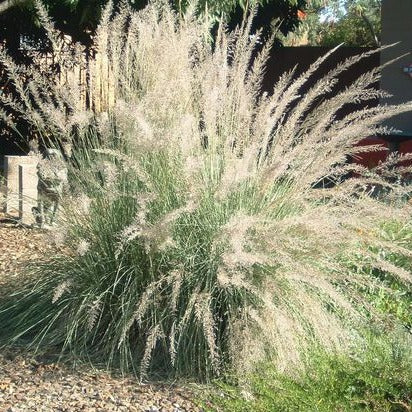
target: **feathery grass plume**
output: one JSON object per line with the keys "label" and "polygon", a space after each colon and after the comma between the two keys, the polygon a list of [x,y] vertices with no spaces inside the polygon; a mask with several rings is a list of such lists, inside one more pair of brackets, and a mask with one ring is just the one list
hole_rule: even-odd
{"label": "feathery grass plume", "polygon": [[[374,274],[383,272],[410,286],[411,270],[401,265],[394,255],[410,259],[412,245],[386,239],[381,225],[390,216],[395,222],[410,221],[412,205],[404,201],[411,196],[411,185],[404,179],[396,179],[396,164],[406,159],[401,157],[371,170],[346,162],[365,149],[355,146],[363,138],[386,129],[381,124],[391,116],[411,110],[412,104],[382,106],[358,110],[338,119],[335,114],[345,105],[382,95],[369,87],[379,78],[378,70],[364,75],[343,91],[338,89],[338,75],[371,52],[346,60],[328,73],[302,97],[301,89],[327,58],[333,58],[334,50],[315,62],[306,72],[296,78],[293,71],[284,74],[269,94],[261,94],[260,87],[270,44],[251,63],[256,41],[249,36],[250,20],[231,34],[221,24],[214,45],[209,44],[206,25],[190,16],[178,17],[164,1],[154,1],[139,13],[124,7],[116,16],[108,4],[95,40],[96,53],[89,65],[91,71],[103,65],[108,72],[114,101],[105,113],[85,113],[90,125],[80,128],[78,139],[73,142],[69,170],[71,195],[64,201],[62,219],[68,251],[37,267],[37,282],[0,303],[1,341],[27,339],[34,345],[61,345],[62,349],[145,375],[153,370],[206,379],[228,369],[249,369],[260,359],[271,356],[280,369],[300,366],[306,351],[314,342],[330,350],[340,350],[360,339],[363,326],[373,323],[374,311],[361,291],[379,281]],[[57,137],[69,132],[65,125],[81,117],[74,102],[69,113],[56,103],[56,116],[50,116]],[[8,102],[20,106],[40,127],[47,111],[38,104],[33,108],[24,88],[21,100]],[[49,82],[47,91],[36,98],[48,107],[57,95],[74,96],[70,89],[65,91]],[[57,287],[71,281],[70,292],[53,299]],[[20,82],[18,72],[2,51],[17,86]],[[335,183],[332,188],[316,189],[325,178]],[[86,238],[88,253],[75,253]],[[359,177],[346,178],[351,171]]]}
{"label": "feathery grass plume", "polygon": [[70,51],[65,48],[64,42],[55,29],[48,16],[45,8],[40,1],[35,1],[35,8],[40,21],[45,29],[53,52],[53,64],[47,64],[47,53],[38,56],[32,55],[33,64],[29,67],[16,64],[6,51],[3,45],[0,45],[0,64],[10,81],[11,86],[0,95],[0,102],[9,121],[14,123],[8,125],[19,134],[18,126],[21,121],[29,125],[35,137],[47,145],[70,141],[74,129],[83,127],[90,122],[89,113],[83,109],[81,104],[79,80],[73,76],[68,76],[63,80],[63,73],[59,82],[59,71],[63,72],[69,67],[84,67],[84,51],[80,45],[74,43]]}
{"label": "feathery grass plume", "polygon": [[57,302],[63,295],[65,293],[69,291],[71,287],[71,282],[69,281],[63,281],[62,283],[57,286],[57,287],[54,291],[52,302],[53,304]]}

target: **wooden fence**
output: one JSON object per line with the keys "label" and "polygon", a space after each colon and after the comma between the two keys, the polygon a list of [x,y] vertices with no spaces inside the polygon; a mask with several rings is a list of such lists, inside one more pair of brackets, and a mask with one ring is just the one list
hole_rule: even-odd
{"label": "wooden fence", "polygon": [[[45,71],[50,71],[50,68],[59,67],[54,73],[55,79],[57,84],[63,87],[67,86],[78,92],[78,109],[82,110],[91,109],[96,112],[108,111],[115,103],[115,85],[108,57],[99,53],[95,53],[91,55],[84,53],[73,58],[68,52],[59,56],[49,53],[39,53],[33,54],[33,59],[37,65]],[[71,58],[73,62],[70,64]]]}

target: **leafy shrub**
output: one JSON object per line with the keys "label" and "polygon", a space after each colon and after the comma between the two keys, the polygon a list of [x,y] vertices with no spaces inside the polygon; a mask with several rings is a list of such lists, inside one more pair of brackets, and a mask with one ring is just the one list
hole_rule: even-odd
{"label": "leafy shrub", "polygon": [[[410,110],[411,104],[363,109],[338,120],[335,115],[345,105],[385,94],[369,88],[379,77],[379,69],[363,75],[345,90],[336,92],[338,74],[371,52],[346,60],[320,80],[303,96],[298,95],[303,85],[332,52],[318,60],[300,78],[286,72],[269,95],[259,93],[270,43],[253,59],[257,37],[249,38],[250,21],[231,34],[221,25],[214,45],[209,45],[206,26],[189,15],[181,20],[162,2],[155,2],[137,14],[126,7],[114,16],[108,6],[95,40],[96,59],[90,62],[90,70],[107,63],[114,100],[107,114],[77,110],[78,90],[54,88],[37,72],[27,89],[17,88],[22,112],[43,135],[71,142],[73,154],[69,163],[72,195],[64,203],[57,239],[63,238],[68,251],[33,269],[35,277],[0,305],[0,329],[3,342],[29,342],[36,347],[51,345],[144,375],[151,370],[208,378],[230,368],[244,372],[256,362],[272,354],[279,370],[300,366],[306,348],[316,342],[329,350],[343,348],[358,337],[356,330],[368,318],[357,309],[363,298],[358,285],[370,285],[370,277],[347,268],[341,257],[352,258],[356,250],[375,268],[382,268],[403,283],[411,283],[411,273],[377,252],[377,247],[410,258],[410,249],[380,238],[378,224],[389,215],[400,222],[410,214],[410,206],[398,200],[410,194],[410,187],[384,178],[393,177],[396,158],[372,172],[345,161],[363,149],[354,145],[366,136],[386,130],[382,122],[393,115]],[[18,70],[3,51],[2,57],[15,84],[19,85]],[[375,186],[383,187],[381,200],[373,196]],[[352,170],[362,177],[344,179]],[[52,40],[57,37],[44,16]],[[318,189],[327,180],[331,188]]]}
{"label": "leafy shrub", "polygon": [[412,358],[410,338],[398,336],[393,340],[377,336],[369,338],[368,343],[364,349],[345,355],[332,355],[320,352],[314,355],[304,373],[300,372],[291,377],[282,374],[267,365],[262,365],[259,372],[250,377],[248,387],[218,382],[207,394],[206,410],[229,410],[234,412],[247,411],[295,411],[306,410],[322,412],[331,411],[407,411],[412,401],[412,377],[410,365]]}
{"label": "leafy shrub", "polygon": [[[412,289],[410,285],[406,285],[389,273],[372,267],[365,260],[362,265],[358,265],[366,274],[377,280],[376,284],[368,286],[365,290],[366,295],[370,301],[380,312],[389,317],[388,322],[392,318],[396,319],[405,327],[412,331]],[[382,225],[381,232],[383,239],[402,246],[412,251],[412,222],[409,218],[406,222],[394,222],[389,220]],[[382,247],[378,252],[392,263],[410,272],[412,271],[412,262],[410,258],[396,253],[389,253]]]}

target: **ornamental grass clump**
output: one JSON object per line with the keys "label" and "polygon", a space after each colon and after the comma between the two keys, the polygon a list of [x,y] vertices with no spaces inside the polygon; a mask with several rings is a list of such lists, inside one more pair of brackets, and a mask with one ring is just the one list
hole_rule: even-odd
{"label": "ornamental grass clump", "polygon": [[[365,148],[355,146],[362,138],[387,131],[382,123],[391,116],[411,110],[412,104],[366,108],[337,119],[336,113],[347,104],[371,100],[385,94],[370,87],[379,79],[379,69],[366,73],[344,90],[338,89],[338,75],[373,51],[345,60],[300,96],[302,87],[334,50],[318,60],[302,75],[286,72],[268,95],[260,91],[270,46],[269,42],[255,55],[259,36],[249,37],[251,19],[229,34],[222,23],[212,45],[207,25],[191,16],[177,17],[165,3],[157,0],[139,13],[125,6],[116,14],[108,5],[95,38],[96,60],[90,61],[90,79],[96,66],[107,62],[114,101],[106,112],[77,111],[76,86],[53,88],[55,96],[44,102],[37,92],[44,79],[38,72],[21,92],[27,97],[19,103],[24,113],[36,113],[32,124],[45,140],[52,136],[72,145],[72,156],[68,159],[70,192],[63,202],[59,227],[53,231],[66,250],[33,268],[31,279],[0,304],[0,329],[3,342],[29,342],[32,347],[51,346],[144,376],[153,371],[207,379],[231,368],[240,373],[270,356],[280,370],[300,365],[308,347],[315,343],[333,351],[348,346],[361,337],[358,332],[370,319],[370,308],[358,290],[376,280],[355,269],[359,253],[373,267],[390,273],[405,284],[411,283],[411,273],[387,259],[382,250],[411,258],[411,249],[382,237],[379,224],[390,215],[394,220],[410,219],[411,208],[405,201],[411,190],[392,166],[403,159],[390,158],[390,164],[371,171],[347,161]],[[14,63],[2,52],[2,60],[12,67]],[[20,78],[11,70],[16,85]],[[380,186],[381,196],[372,196]],[[318,188],[328,180],[328,188]]]}

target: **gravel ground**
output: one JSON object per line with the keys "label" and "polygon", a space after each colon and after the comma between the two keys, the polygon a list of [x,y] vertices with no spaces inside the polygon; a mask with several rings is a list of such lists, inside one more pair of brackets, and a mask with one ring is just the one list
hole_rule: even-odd
{"label": "gravel ground", "polygon": [[[64,364],[57,364],[45,358],[37,358],[26,353],[9,349],[1,349],[0,354],[0,412],[43,411],[135,411],[167,412],[202,411],[189,399],[193,396],[189,389],[172,385],[151,383],[147,384],[140,383],[131,377],[127,378],[111,376],[106,372],[83,366],[74,368]],[[0,292],[6,293],[8,281],[17,279],[22,268],[27,262],[40,259],[54,251],[46,232],[17,227],[7,222],[0,215]]]}
{"label": "gravel ground", "polygon": [[14,280],[18,277],[21,270],[28,262],[40,259],[45,255],[50,254],[54,249],[46,232],[38,230],[32,230],[27,228],[19,227],[9,222],[0,213],[0,288],[5,287],[10,280]]}

